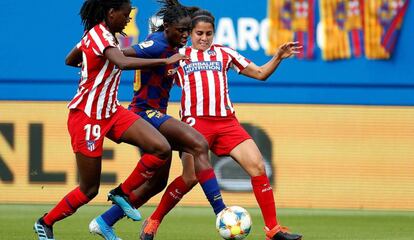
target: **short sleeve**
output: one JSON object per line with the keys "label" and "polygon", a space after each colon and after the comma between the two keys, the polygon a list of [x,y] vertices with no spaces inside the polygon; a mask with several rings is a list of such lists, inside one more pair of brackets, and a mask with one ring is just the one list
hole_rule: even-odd
{"label": "short sleeve", "polygon": [[231,64],[230,66],[238,73],[239,73],[245,69],[251,62],[250,60],[246,58],[236,51],[230,48],[226,47],[222,49],[230,56],[231,60]]}
{"label": "short sleeve", "polygon": [[115,38],[105,27],[100,24],[92,28],[89,32],[89,34],[91,38],[95,43],[98,49],[97,55],[103,55],[104,50],[109,47],[119,47]]}
{"label": "short sleeve", "polygon": [[142,42],[131,47],[136,51],[136,56],[142,58],[159,58],[164,51],[165,46],[161,43],[156,40],[150,39],[147,40]]}

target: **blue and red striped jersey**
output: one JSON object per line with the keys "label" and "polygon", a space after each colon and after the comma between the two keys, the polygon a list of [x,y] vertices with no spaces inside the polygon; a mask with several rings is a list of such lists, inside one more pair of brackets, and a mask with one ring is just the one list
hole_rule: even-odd
{"label": "blue and red striped jersey", "polygon": [[[170,95],[170,91],[174,82],[175,65],[167,65],[166,66],[152,67],[152,68],[137,70],[135,74],[134,83],[134,96],[129,106],[129,109],[137,113],[143,111],[151,109],[157,110],[163,113],[166,113],[167,108]],[[170,46],[163,32],[156,32],[148,36],[146,40],[136,45],[132,46],[136,52],[137,57],[142,58],[167,58],[178,52],[178,49]]]}

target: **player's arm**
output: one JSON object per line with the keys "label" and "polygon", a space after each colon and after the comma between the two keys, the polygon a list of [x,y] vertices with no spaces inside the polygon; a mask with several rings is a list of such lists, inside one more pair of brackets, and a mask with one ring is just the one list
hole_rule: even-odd
{"label": "player's arm", "polygon": [[113,47],[107,47],[104,52],[104,56],[110,61],[121,69],[123,70],[134,69],[157,66],[170,64],[189,58],[184,55],[176,54],[168,58],[149,59],[143,58],[129,57],[125,56],[123,52],[117,48]]}
{"label": "player's arm", "polygon": [[[128,57],[143,58],[153,58],[146,55],[143,55],[145,56],[139,55],[139,54],[133,46],[126,48],[121,50],[124,55]],[[143,68],[139,68],[142,69],[147,69],[149,68],[141,67]]]}
{"label": "player's arm", "polygon": [[69,53],[66,57],[65,62],[65,64],[71,66],[76,67],[80,67],[82,62],[82,52],[76,45]]}
{"label": "player's arm", "polygon": [[134,48],[132,47],[127,47],[129,48],[122,49],[123,54],[128,57],[137,57],[137,54]]}
{"label": "player's arm", "polygon": [[257,79],[263,81],[267,80],[267,79],[277,68],[282,60],[291,56],[298,53],[303,46],[299,46],[298,42],[289,42],[280,46],[277,53],[265,64],[261,66],[258,66],[252,62],[244,69],[240,73],[246,76]]}

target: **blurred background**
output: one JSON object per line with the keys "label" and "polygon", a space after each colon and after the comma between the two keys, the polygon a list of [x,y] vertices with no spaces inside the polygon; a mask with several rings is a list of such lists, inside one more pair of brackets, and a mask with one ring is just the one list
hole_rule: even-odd
{"label": "blurred background", "polygon": [[[267,173],[271,178],[278,207],[287,208],[414,210],[414,70],[412,62],[414,33],[414,5],[402,0],[312,0],[256,1],[252,2],[232,0],[221,1],[181,0],[184,5],[199,6],[211,11],[216,17],[216,43],[230,46],[259,65],[266,63],[281,42],[297,40],[304,44],[304,54],[285,60],[274,74],[264,83],[232,73],[229,78],[230,94],[236,109],[236,115],[256,141],[265,158]],[[82,0],[60,1],[46,0],[40,1],[0,1],[0,8],[4,10],[0,17],[3,28],[0,46],[0,203],[54,203],[77,184],[77,171],[66,127],[67,112],[66,105],[75,93],[79,77],[79,69],[65,66],[64,61],[66,55],[81,38],[83,31],[79,15]],[[93,203],[101,204],[106,202],[106,192],[124,179],[134,167],[139,157],[137,149],[123,144],[117,145],[107,140],[105,146],[101,192]],[[211,156],[227,203],[255,208],[256,202],[250,191],[250,180],[231,159]],[[134,10],[132,21],[126,30],[128,37],[120,39],[124,47],[144,40],[149,31],[148,22],[159,6],[155,1],[133,1]],[[133,71],[124,71],[119,91],[120,99],[125,107],[132,97]],[[198,185],[180,204],[184,206],[208,206]],[[172,92],[169,114],[178,116],[180,91],[176,86]],[[181,173],[181,163],[176,154],[170,175],[172,179]],[[155,197],[149,204],[156,205],[160,197]]]}

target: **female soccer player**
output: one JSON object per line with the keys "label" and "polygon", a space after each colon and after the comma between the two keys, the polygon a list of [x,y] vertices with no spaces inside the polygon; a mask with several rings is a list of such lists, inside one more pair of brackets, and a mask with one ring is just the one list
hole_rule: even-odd
{"label": "female soccer player", "polygon": [[[208,145],[203,136],[190,126],[166,114],[170,91],[174,83],[175,69],[173,65],[148,68],[140,70],[136,73],[134,97],[129,108],[147,121],[160,131],[167,139],[174,150],[184,151],[194,156],[194,161],[191,157],[183,162],[183,175],[176,178],[168,187],[159,205],[160,207],[156,215],[162,215],[171,210],[182,197],[199,181],[208,199],[217,213],[225,208],[214,172],[209,161],[208,152]],[[171,56],[177,53],[179,48],[186,44],[190,29],[191,21],[189,9],[175,0],[160,1],[163,5],[157,14],[163,21],[163,25],[157,28],[154,33],[150,34],[144,42],[124,50],[125,56],[153,58],[162,58]],[[157,171],[154,181],[150,181],[128,197],[130,201],[137,208],[146,202],[153,196],[163,190],[167,183],[170,164],[170,161]],[[98,234],[106,239],[117,239],[112,227],[116,222],[124,216],[124,212],[116,204],[106,212],[92,221],[89,227],[91,232]],[[144,224],[150,228],[157,227],[160,222],[149,219]],[[150,239],[152,232],[146,231],[140,238]],[[196,173],[194,176],[194,168]]]}
{"label": "female soccer player", "polygon": [[171,154],[171,148],[167,140],[154,128],[143,119],[120,106],[117,99],[117,92],[120,79],[121,69],[133,69],[172,64],[185,57],[178,54],[166,59],[144,59],[125,57],[119,49],[115,33],[121,33],[126,25],[130,20],[131,5],[129,0],[86,0],[82,6],[80,13],[85,29],[85,33],[82,39],[69,54],[66,60],[67,65],[78,65],[81,55],[82,69],[78,92],[69,104],[68,129],[71,136],[72,147],[75,154],[80,177],[80,185],[69,193],[48,213],[35,222],[34,229],[40,240],[54,240],[52,225],[56,222],[73,214],[78,208],[87,203],[97,195],[100,182],[102,148],[104,136],[116,142],[125,142],[138,146],[146,152],[141,159],[134,170],[117,191],[112,191],[109,195],[110,199],[121,206],[131,218],[140,219],[139,212],[127,203],[127,196],[151,177],[155,170],[167,162]]}
{"label": "female soccer player", "polygon": [[[275,203],[272,188],[265,171],[263,158],[257,146],[250,136],[242,127],[235,116],[235,112],[228,93],[227,71],[231,68],[244,75],[263,81],[267,79],[277,68],[281,61],[299,52],[301,48],[297,42],[290,42],[282,45],[275,56],[264,65],[258,66],[228,47],[212,44],[215,29],[214,18],[210,12],[203,10],[198,10],[192,16],[191,47],[182,48],[178,51],[191,59],[181,61],[177,72],[179,85],[182,89],[181,108],[182,120],[197,130],[207,139],[210,149],[217,155],[229,155],[238,162],[251,177],[251,182],[255,196],[261,210],[265,225],[266,240],[294,240],[301,239],[301,235],[288,233],[277,223]],[[152,214],[151,219],[162,219],[162,216]],[[184,152],[183,158],[192,157]],[[145,233],[145,225],[143,230]]]}

